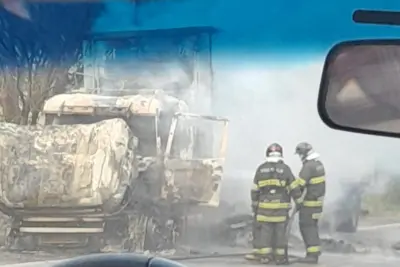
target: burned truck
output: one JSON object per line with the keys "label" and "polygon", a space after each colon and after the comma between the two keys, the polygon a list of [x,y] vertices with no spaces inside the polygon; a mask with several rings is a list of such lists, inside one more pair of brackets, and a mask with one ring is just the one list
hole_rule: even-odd
{"label": "burned truck", "polygon": [[43,125],[34,126],[22,126],[10,124],[0,124],[0,133],[2,168],[0,183],[0,210],[13,220],[7,234],[7,248],[28,250],[55,247],[85,248],[95,252],[106,247],[115,247],[119,250],[138,251],[156,251],[175,247],[185,232],[185,222],[187,216],[204,208],[218,206],[225,153],[228,119],[188,113],[188,107],[184,102],[158,91],[124,96],[103,96],[86,93],[73,93],[56,95],[46,101],[43,110]]}
{"label": "burned truck", "polygon": [[342,193],[339,197],[331,201],[326,203],[322,217],[320,223],[320,227],[321,231],[331,234],[335,232],[349,233],[353,233],[357,231],[359,220],[363,214],[362,205],[362,200],[364,193],[365,188],[362,182],[346,182],[341,184]]}

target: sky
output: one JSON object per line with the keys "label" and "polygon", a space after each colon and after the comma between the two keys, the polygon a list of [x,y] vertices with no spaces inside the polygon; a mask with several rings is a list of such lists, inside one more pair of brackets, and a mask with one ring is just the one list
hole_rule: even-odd
{"label": "sky", "polygon": [[[269,54],[281,51],[281,55],[288,50],[307,52],[326,51],[333,44],[344,39],[382,37],[397,37],[399,33],[399,27],[367,25],[357,25],[352,22],[352,12],[357,9],[370,9],[393,10],[400,9],[400,2],[393,0],[386,0],[320,1],[316,0],[302,1],[289,0],[285,1],[273,0],[269,1],[251,0],[244,2],[240,0],[231,0],[228,5],[224,0],[173,0],[169,1],[151,1],[141,6],[134,12],[135,8],[123,1],[107,1],[107,15],[98,20],[93,29],[94,32],[168,28],[195,26],[213,26],[222,31],[215,41],[215,52],[221,55],[235,51],[241,51],[242,57],[251,54]],[[138,19],[138,25],[133,25],[135,15]]]}

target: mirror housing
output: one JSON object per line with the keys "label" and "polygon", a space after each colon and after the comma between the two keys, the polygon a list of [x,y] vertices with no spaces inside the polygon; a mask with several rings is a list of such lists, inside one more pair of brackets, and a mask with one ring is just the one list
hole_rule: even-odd
{"label": "mirror housing", "polygon": [[318,100],[318,113],[325,124],[334,129],[353,132],[400,138],[400,40],[385,39],[356,40],[341,42],[332,47],[325,60],[320,86]]}

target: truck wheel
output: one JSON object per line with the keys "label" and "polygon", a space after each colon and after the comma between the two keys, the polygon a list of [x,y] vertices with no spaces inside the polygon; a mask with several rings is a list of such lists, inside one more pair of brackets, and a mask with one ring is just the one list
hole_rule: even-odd
{"label": "truck wheel", "polygon": [[353,233],[357,231],[359,219],[359,214],[354,213],[351,217],[342,222],[338,225],[336,230],[339,232],[349,233]]}
{"label": "truck wheel", "polygon": [[[338,232],[353,233],[357,231],[360,214],[361,214],[362,210],[361,206],[362,202],[361,196],[360,194],[356,194],[351,198],[350,203],[351,203],[350,207],[351,207],[349,211],[348,212],[349,214],[346,219],[339,224],[336,229]],[[339,215],[340,213],[336,214]]]}
{"label": "truck wheel", "polygon": [[16,245],[17,241],[17,237],[14,232],[9,226],[6,230],[5,237],[5,247],[6,249],[11,251],[13,250],[17,250]]}

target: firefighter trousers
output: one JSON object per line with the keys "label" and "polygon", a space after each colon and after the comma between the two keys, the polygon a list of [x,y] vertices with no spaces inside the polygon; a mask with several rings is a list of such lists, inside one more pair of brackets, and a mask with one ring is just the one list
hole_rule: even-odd
{"label": "firefighter trousers", "polygon": [[257,222],[256,233],[258,234],[255,239],[253,237],[254,244],[257,249],[260,256],[271,259],[280,260],[285,259],[285,253],[287,248],[286,227],[286,222]]}
{"label": "firefighter trousers", "polygon": [[306,247],[307,256],[317,257],[321,254],[320,245],[319,230],[318,225],[318,221],[322,211],[322,209],[318,208],[302,207],[299,212],[299,226],[302,237]]}

